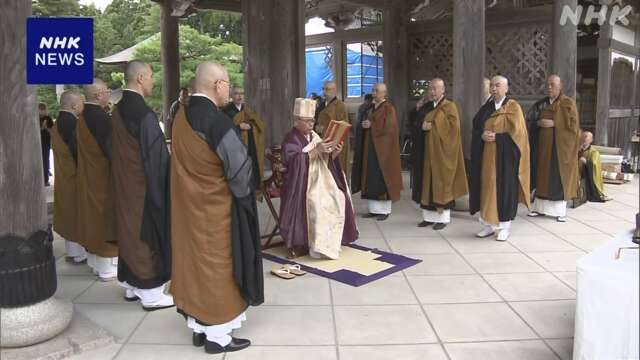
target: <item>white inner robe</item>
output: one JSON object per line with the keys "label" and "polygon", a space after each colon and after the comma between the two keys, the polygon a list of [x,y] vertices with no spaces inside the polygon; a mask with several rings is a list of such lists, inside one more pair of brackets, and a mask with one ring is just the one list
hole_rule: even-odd
{"label": "white inner robe", "polygon": [[[338,186],[328,166],[331,154],[323,154],[313,159],[309,158],[309,163],[306,200],[309,249],[311,253],[317,256],[319,254],[331,259],[337,259],[340,252],[345,222],[346,197]],[[308,153],[314,149],[322,140],[317,133],[311,132],[311,142],[301,151]],[[346,196],[350,201],[349,189]]]}
{"label": "white inner robe", "polygon": [[537,198],[533,201],[532,211],[548,216],[555,217],[565,217],[567,212],[567,201],[554,201]]}
{"label": "white inner robe", "polygon": [[450,223],[450,209],[443,209],[442,213],[438,213],[437,211],[422,209],[422,212],[423,220],[428,222],[437,223],[441,223],[446,224]]}

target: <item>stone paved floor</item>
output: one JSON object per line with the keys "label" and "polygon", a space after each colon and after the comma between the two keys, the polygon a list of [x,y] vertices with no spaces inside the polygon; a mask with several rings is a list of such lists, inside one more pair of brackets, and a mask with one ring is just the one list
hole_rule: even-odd
{"label": "stone paved floor", "polygon": [[[403,200],[394,205],[393,214],[386,222],[358,219],[361,237],[357,243],[422,259],[422,264],[356,289],[312,274],[289,281],[274,278],[267,271],[275,264],[265,261],[266,304],[250,310],[244,327],[236,335],[250,338],[254,345],[247,350],[223,356],[210,356],[190,345],[190,333],[181,317],[173,309],[147,313],[136,304],[124,303],[122,290],[114,283],[97,282],[86,266],[74,267],[67,265],[62,258],[65,247],[60,240],[54,242],[58,262],[59,296],[73,301],[76,310],[115,335],[117,344],[77,356],[72,359],[156,359],[365,360],[441,360],[544,360],[571,359],[575,300],[575,265],[577,259],[622,231],[633,227],[635,214],[638,210],[638,179],[631,183],[619,186],[607,185],[606,191],[614,200],[604,204],[589,203],[569,211],[569,223],[559,224],[554,219],[528,218],[522,208],[513,226],[513,234],[507,243],[472,237],[479,227],[475,219],[464,213],[453,213],[453,224],[440,232],[417,228],[418,214],[406,190]],[[265,229],[272,224],[263,205],[260,216]],[[362,201],[356,199],[356,207],[364,210]]]}

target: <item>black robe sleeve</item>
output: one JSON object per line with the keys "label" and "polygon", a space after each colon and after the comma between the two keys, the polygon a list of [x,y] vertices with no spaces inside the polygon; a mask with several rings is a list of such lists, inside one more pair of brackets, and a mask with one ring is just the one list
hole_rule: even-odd
{"label": "black robe sleeve", "polygon": [[62,122],[59,127],[60,134],[63,140],[67,145],[76,163],[77,163],[77,142],[76,133],[77,119],[69,117]]}
{"label": "black robe sleeve", "polygon": [[546,107],[548,103],[548,98],[545,97],[532,105],[530,109],[526,112],[525,117],[527,128],[530,147],[530,188],[532,192],[536,188],[537,174],[537,154],[538,132],[539,129],[537,123],[541,113]]}
{"label": "black robe sleeve", "polygon": [[422,124],[425,116],[431,111],[433,110],[433,102],[429,102],[418,109],[413,109],[410,115],[412,118],[411,124],[412,124],[411,132],[412,138],[412,151],[411,155],[412,171],[411,181],[412,193],[412,200],[420,204],[422,192],[423,170],[424,162],[425,140],[425,132],[422,128]]}
{"label": "black robe sleeve", "polygon": [[[469,174],[469,209],[472,216],[474,214],[480,210],[481,175],[482,173],[482,157],[484,146],[484,142],[482,139],[482,135],[484,131],[484,125],[487,120],[495,110],[495,104],[493,100],[489,100],[482,106],[473,118],[472,133],[471,154]],[[507,102],[506,98],[503,103]]]}
{"label": "black robe sleeve", "polygon": [[97,143],[109,161],[111,161],[112,156],[111,145],[111,133],[112,129],[111,124],[111,118],[105,110],[101,112],[97,112],[98,121],[95,122],[95,133],[93,133]]}
{"label": "black robe sleeve", "polygon": [[[353,194],[360,192],[362,187],[361,185],[362,179],[362,167],[364,139],[364,130],[362,127],[362,121],[366,120],[366,115],[355,125],[354,153],[351,177],[351,189]],[[369,112],[364,112],[366,114]]]}
{"label": "black robe sleeve", "polygon": [[232,207],[232,250],[234,278],[246,303],[253,306],[261,304],[264,300],[264,290],[262,261],[259,226],[254,186],[252,161],[231,119],[227,117],[216,122],[217,127],[212,127],[208,137],[209,143],[215,147],[215,151],[223,163],[225,176],[233,196]]}
{"label": "black robe sleeve", "polygon": [[165,275],[170,274],[171,264],[170,225],[170,200],[169,181],[170,159],[164,136],[155,113],[149,111],[142,119],[140,125],[140,145],[146,180],[146,189],[141,234],[141,238],[149,243],[152,248],[158,251],[163,261]]}

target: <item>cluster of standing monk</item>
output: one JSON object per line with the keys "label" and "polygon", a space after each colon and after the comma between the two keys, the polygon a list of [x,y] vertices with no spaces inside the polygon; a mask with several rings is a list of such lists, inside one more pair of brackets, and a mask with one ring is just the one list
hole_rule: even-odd
{"label": "cluster of standing monk", "polygon": [[[73,89],[61,94],[59,118],[51,130],[55,164],[54,230],[66,240],[67,261],[74,264],[86,262],[102,281],[117,279],[125,291],[125,301],[138,301],[147,312],[176,306],[192,332],[193,346],[203,346],[207,353],[233,352],[248,347],[251,341],[230,336],[232,331],[241,327],[247,307],[261,304],[265,298],[257,205],[263,177],[265,123],[245,104],[241,87],[231,87],[227,71],[218,63],[206,62],[198,65],[189,96],[171,109],[171,143],[169,147],[156,115],[145,101],[154,88],[151,66],[134,59],[125,69],[126,88],[111,114],[105,109],[111,92],[99,78],[84,88],[84,95]],[[566,201],[576,196],[578,179],[579,123],[574,101],[561,94],[561,81],[552,75],[547,82],[548,98],[538,106],[536,128],[528,128],[520,104],[507,96],[509,82],[499,75],[490,81],[491,96],[474,117],[470,176],[467,182],[460,132],[460,120],[456,104],[446,98],[443,80],[432,79],[425,101],[420,102],[413,115],[415,119],[412,185],[412,199],[421,206],[423,220],[418,226],[442,230],[451,220],[450,212],[458,198],[470,192],[470,213],[479,212],[483,228],[478,237],[488,237],[498,231],[497,240],[506,240],[519,203],[530,206],[531,189],[536,188],[536,202],[530,216],[551,215],[565,222]],[[286,171],[281,189],[280,230],[290,257],[306,255],[328,259],[338,259],[341,246],[359,238],[351,194],[359,192],[369,202],[365,217],[383,221],[391,214],[392,203],[399,200],[403,188],[400,162],[399,129],[394,106],[386,100],[386,85],[377,83],[373,89],[373,103],[359,114],[353,146],[353,166],[350,160],[350,144],[322,139],[330,120],[348,121],[345,104],[336,97],[336,83],[326,82],[324,100],[296,99],[293,113],[294,126],[282,142],[282,158]]]}

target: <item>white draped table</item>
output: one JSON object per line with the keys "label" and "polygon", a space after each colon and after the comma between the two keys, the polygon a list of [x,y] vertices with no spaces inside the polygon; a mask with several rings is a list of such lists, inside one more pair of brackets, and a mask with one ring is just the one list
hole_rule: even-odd
{"label": "white draped table", "polygon": [[620,259],[615,258],[619,248],[639,246],[631,242],[633,231],[627,231],[577,261],[577,299],[575,319],[574,350],[573,360],[623,360],[639,359],[639,249],[622,249]]}

